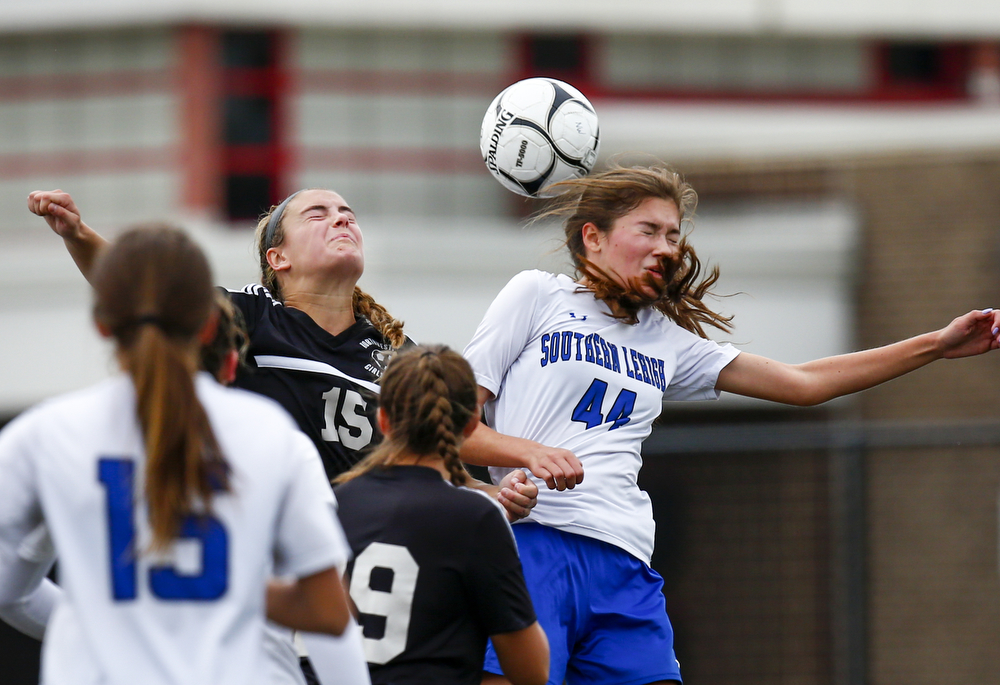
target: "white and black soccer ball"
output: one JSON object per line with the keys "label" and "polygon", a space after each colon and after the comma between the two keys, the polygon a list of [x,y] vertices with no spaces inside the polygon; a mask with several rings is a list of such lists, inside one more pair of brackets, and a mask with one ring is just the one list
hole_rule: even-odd
{"label": "white and black soccer ball", "polygon": [[503,186],[518,194],[534,197],[551,197],[545,190],[555,182],[581,177],[589,173],[596,161],[600,140],[598,118],[592,105],[577,89],[561,81],[549,78],[529,78],[513,84],[499,94],[487,110],[481,129],[480,149],[488,169]]}

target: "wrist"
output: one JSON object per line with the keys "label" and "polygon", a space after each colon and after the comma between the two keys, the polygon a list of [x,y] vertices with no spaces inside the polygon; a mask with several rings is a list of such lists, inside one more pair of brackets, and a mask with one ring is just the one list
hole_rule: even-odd
{"label": "wrist", "polygon": [[926,334],[921,338],[926,338],[925,344],[926,352],[934,360],[945,358],[949,349],[946,337],[946,329],[943,328]]}

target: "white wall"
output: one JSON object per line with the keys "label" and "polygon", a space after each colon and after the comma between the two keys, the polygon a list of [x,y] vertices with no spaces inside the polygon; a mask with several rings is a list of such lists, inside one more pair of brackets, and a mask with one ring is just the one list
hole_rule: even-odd
{"label": "white wall", "polygon": [[1000,107],[971,105],[821,105],[736,103],[725,105],[702,103],[651,104],[628,102],[602,102],[598,108],[602,133],[602,154],[642,152],[659,156],[681,166],[690,161],[792,159],[821,159],[893,153],[1000,150]]}
{"label": "white wall", "polygon": [[537,30],[541,29],[659,31],[670,33],[775,33],[821,35],[874,35],[1000,37],[1000,6],[993,0],[955,0],[946,3],[927,0],[652,0],[480,0],[369,0],[365,2],[318,0],[190,0],[5,0],[0,6],[0,28],[10,31],[85,27],[112,24],[153,24],[207,21],[240,24],[273,23],[292,25],[437,29],[445,28]]}

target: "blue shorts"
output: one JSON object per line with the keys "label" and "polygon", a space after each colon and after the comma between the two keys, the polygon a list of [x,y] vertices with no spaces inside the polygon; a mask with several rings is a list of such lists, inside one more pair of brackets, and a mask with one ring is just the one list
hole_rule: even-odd
{"label": "blue shorts", "polygon": [[[682,680],[673,648],[673,631],[666,613],[662,579],[653,569],[623,550],[605,542],[534,523],[521,523],[513,526],[528,588],[540,623],[548,638],[551,657],[549,684],[554,685],[570,684],[643,685],[663,680]],[[484,670],[498,674],[502,672],[491,643],[487,650]]]}

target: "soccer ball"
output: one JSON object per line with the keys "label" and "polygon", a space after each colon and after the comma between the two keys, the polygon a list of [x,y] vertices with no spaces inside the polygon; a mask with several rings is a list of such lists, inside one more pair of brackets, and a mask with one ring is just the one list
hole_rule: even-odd
{"label": "soccer ball", "polygon": [[501,92],[488,108],[481,127],[480,149],[488,169],[503,186],[516,193],[532,197],[550,197],[555,194],[545,190],[558,181],[582,177],[593,168],[599,146],[599,129],[597,116],[592,105],[578,90],[563,82],[549,78],[530,78],[515,83]]}

